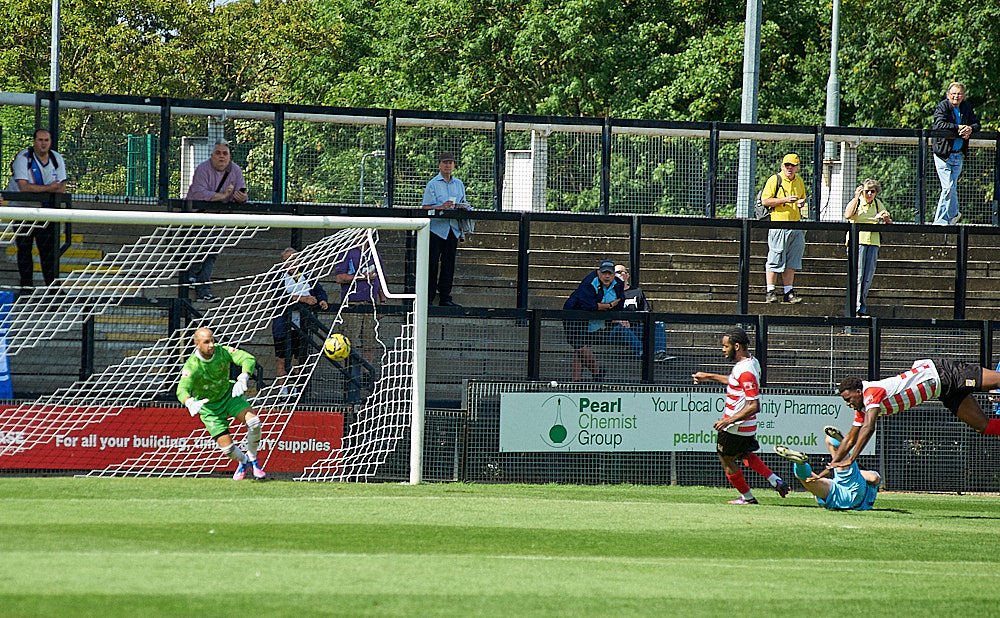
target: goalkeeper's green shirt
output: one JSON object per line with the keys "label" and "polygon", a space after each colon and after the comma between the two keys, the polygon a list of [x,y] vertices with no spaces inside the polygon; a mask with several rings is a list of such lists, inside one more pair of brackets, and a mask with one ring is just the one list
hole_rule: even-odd
{"label": "goalkeeper's green shirt", "polygon": [[207,361],[201,359],[197,353],[193,353],[185,362],[177,389],[178,400],[182,403],[189,397],[200,399],[208,398],[209,402],[218,402],[230,397],[232,384],[229,378],[230,364],[238,364],[247,374],[252,374],[256,364],[255,358],[249,353],[230,346],[216,345],[211,359]]}

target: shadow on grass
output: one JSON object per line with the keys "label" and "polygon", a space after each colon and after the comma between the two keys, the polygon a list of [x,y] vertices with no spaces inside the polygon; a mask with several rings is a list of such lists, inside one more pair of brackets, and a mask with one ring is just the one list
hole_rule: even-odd
{"label": "shadow on grass", "polygon": [[[777,505],[771,505],[781,508],[819,509],[825,508],[815,504],[810,505],[794,504],[779,504]],[[874,508],[870,511],[877,512],[888,512],[909,515],[913,512],[904,509],[886,508]],[[853,510],[855,509],[829,509],[831,510],[842,511]],[[1000,519],[1000,518],[990,517],[979,517],[985,519]],[[964,517],[962,516],[948,516],[951,517]],[[968,517],[972,519],[977,517]]]}

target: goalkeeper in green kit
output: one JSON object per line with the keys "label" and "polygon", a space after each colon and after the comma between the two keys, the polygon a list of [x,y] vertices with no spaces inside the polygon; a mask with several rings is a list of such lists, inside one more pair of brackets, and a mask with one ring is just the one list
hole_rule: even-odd
{"label": "goalkeeper in green kit", "polygon": [[[249,376],[256,366],[256,359],[249,353],[230,346],[216,346],[212,330],[203,327],[196,330],[193,337],[195,351],[185,362],[177,389],[178,400],[186,406],[193,417],[199,415],[207,430],[225,455],[239,463],[233,480],[244,480],[249,469],[255,479],[263,480],[266,475],[257,460],[257,451],[261,438],[261,422],[242,395],[247,391]],[[246,454],[234,443],[229,433],[229,416],[247,425],[247,450]],[[243,371],[235,382],[229,381],[230,364],[238,364]]]}

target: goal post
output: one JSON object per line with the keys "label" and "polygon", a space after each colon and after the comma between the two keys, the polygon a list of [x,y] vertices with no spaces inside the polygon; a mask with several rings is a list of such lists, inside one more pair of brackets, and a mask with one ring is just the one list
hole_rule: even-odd
{"label": "goal post", "polygon": [[[416,238],[415,289],[413,294],[390,291],[379,258],[375,258],[383,293],[389,298],[412,302],[412,328],[405,325],[399,339],[411,339],[405,344],[410,348],[397,356],[410,375],[396,375],[397,384],[402,381],[408,382],[410,447],[409,458],[409,483],[421,483],[422,475],[428,303],[429,219],[405,217],[357,217],[314,215],[188,213],[5,207],[0,212],[1,222],[62,222],[115,225],[135,225],[202,228],[277,228],[331,230],[368,230],[367,240],[375,254],[372,230],[392,230],[413,232]],[[60,421],[62,431],[73,430],[115,414],[106,409],[143,405],[142,398],[158,391],[144,383],[126,393],[113,392],[106,386],[95,386],[102,376],[96,375],[59,390],[52,396],[43,396],[36,402],[0,412],[0,430],[6,437],[28,435],[26,446],[7,441],[0,445],[0,466],[5,468],[3,458],[55,441],[54,431],[31,426],[31,421],[36,424],[55,408],[72,409],[75,416],[73,422]],[[63,314],[77,316],[83,319],[103,310],[90,298],[98,296],[123,298],[143,292],[136,283],[121,283],[129,280],[124,268],[115,267],[115,275],[67,285],[67,279],[58,279],[46,288],[46,294],[58,300]],[[204,259],[206,248],[197,246],[198,239],[190,239],[159,250],[165,253],[187,252],[188,260]],[[162,264],[154,261],[152,265],[161,268],[155,274],[164,282],[175,282],[178,269],[184,266],[173,257],[164,255]],[[265,315],[256,309],[240,316],[242,327],[259,330],[270,323],[276,309]],[[275,273],[280,277],[283,272],[277,263],[266,273],[271,279],[240,287],[256,294],[258,289],[273,288]],[[179,346],[187,354],[191,352],[189,342],[178,340],[175,333],[172,341],[162,341],[150,348],[168,349],[176,357]],[[92,420],[76,411],[104,405],[105,409]],[[216,310],[216,324],[225,324],[226,314],[216,305],[206,315]],[[266,297],[258,294],[236,304],[266,303]],[[136,370],[124,362],[119,366],[108,367],[123,373]],[[290,408],[297,400],[290,403],[265,399],[277,407]],[[313,475],[310,480],[333,480],[341,476]],[[364,236],[360,234],[337,245],[338,250]],[[338,465],[335,455],[327,459],[327,470]],[[66,307],[78,300],[81,308],[78,312]],[[127,382],[119,377],[114,385],[122,388]],[[342,305],[334,325],[342,322]],[[144,273],[150,270],[150,262],[142,265]],[[95,393],[100,394],[96,401],[88,401]],[[138,474],[133,469],[121,474]],[[328,274],[333,270],[327,265],[324,272]],[[219,251],[220,244],[209,250]],[[18,408],[24,409],[19,419]]]}

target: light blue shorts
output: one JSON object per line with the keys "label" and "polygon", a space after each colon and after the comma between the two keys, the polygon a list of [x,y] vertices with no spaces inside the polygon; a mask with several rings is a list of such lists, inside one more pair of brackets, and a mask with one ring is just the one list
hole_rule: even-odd
{"label": "light blue shorts", "polygon": [[835,470],[830,492],[825,500],[816,497],[816,501],[819,505],[832,510],[870,510],[877,496],[878,486],[869,484],[862,475],[859,467],[855,463],[844,470]]}
{"label": "light blue shorts", "polygon": [[768,233],[768,254],[765,269],[770,272],[782,272],[788,268],[796,271],[801,270],[805,244],[805,231],[800,229],[770,229]]}

